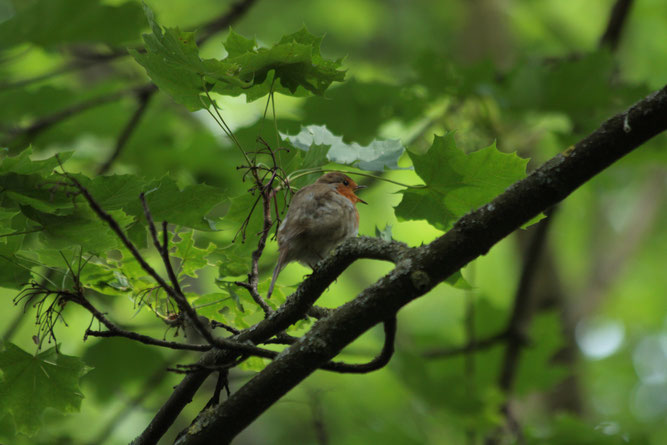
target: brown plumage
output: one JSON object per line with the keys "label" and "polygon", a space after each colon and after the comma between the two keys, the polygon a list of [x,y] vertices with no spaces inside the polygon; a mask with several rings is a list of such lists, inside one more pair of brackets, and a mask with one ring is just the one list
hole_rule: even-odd
{"label": "brown plumage", "polygon": [[358,202],[366,203],[354,194],[362,187],[356,184],[351,178],[340,172],[331,172],[322,176],[314,183],[303,188],[294,195],[287,213],[278,230],[279,257],[273,275],[267,298],[271,296],[276,280],[280,272],[289,262],[296,261],[312,268],[336,246],[346,238],[357,236],[359,220],[359,215],[355,205]]}

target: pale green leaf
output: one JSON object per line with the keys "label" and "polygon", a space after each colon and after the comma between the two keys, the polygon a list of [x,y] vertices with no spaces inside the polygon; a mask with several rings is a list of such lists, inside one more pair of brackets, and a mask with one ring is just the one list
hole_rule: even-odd
{"label": "pale green leaf", "polygon": [[3,377],[0,387],[0,414],[11,414],[14,421],[16,431],[29,436],[35,434],[41,425],[41,415],[48,407],[64,413],[71,413],[79,411],[83,396],[79,388],[79,379],[91,369],[78,358],[57,353],[55,347],[36,355],[29,354],[9,342],[0,353],[0,367]]}

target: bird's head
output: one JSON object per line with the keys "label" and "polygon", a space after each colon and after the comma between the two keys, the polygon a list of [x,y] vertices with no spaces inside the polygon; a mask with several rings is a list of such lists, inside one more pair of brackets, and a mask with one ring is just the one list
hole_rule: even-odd
{"label": "bird's head", "polygon": [[366,187],[358,184],[348,176],[340,172],[328,172],[317,180],[317,183],[327,184],[331,184],[335,185],[338,192],[339,193],[347,198],[354,203],[360,202],[364,204],[368,203],[356,196],[355,192]]}

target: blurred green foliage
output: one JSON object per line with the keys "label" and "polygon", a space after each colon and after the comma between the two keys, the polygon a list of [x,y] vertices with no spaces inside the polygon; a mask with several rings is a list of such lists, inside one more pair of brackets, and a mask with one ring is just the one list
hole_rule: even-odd
{"label": "blurred green foliage", "polygon": [[[80,340],[91,314],[67,305],[55,330],[62,355],[35,349],[35,309],[12,304],[19,288],[31,279],[44,279],[58,287],[72,285],[70,266],[89,259],[80,276],[96,305],[123,326],[160,338],[173,335],[162,322],[172,310],[118,240],[57,173],[61,162],[126,229],[130,238],[158,264],[149,246],[139,193],[145,192],[154,218],[172,223],[171,243],[188,296],[201,314],[245,329],[263,316],[246,291],[230,283],[248,272],[262,216],[254,212],[243,235],[236,233],[256,199],[236,167],[245,163],[241,153],[204,110],[210,94],[241,145],[250,151],[260,148],[257,138],[290,148],[277,154],[287,174],[306,168],[359,168],[403,184],[429,186],[412,189],[369,177],[359,233],[393,238],[414,245],[432,241],[469,209],[483,204],[523,175],[527,157],[528,171],[585,136],[600,123],[666,83],[667,61],[667,4],[661,0],[634,1],[616,52],[598,46],[614,1],[435,1],[325,0],[258,1],[238,21],[196,46],[205,24],[228,11],[233,2],[148,0],[149,21],[136,0],[0,0],[0,146],[5,147],[0,166],[0,263],[2,347],[0,354],[0,442],[16,444],[97,443],[108,425],[104,444],[128,444],[146,425],[181,377],[170,373],[155,380],[153,374],[173,364],[195,362],[197,354],[163,351],[119,339]],[[498,386],[505,353],[501,342],[474,354],[425,359],[425,351],[453,348],[503,332],[510,317],[524,255],[525,233],[515,234],[467,267],[454,287],[444,283],[400,312],[395,356],[385,369],[363,376],[316,372],[241,434],[235,443],[323,443],[318,433],[333,443],[441,444],[480,443],[491,433],[513,444],[501,408],[507,399],[527,444],[666,444],[667,374],[665,289],[667,142],[664,135],[649,142],[568,197],[554,215],[531,303],[534,311],[509,395]],[[317,303],[337,307],[390,270],[387,264],[364,260],[345,272]],[[107,176],[97,175],[142,99],[133,89],[150,81],[159,85]],[[346,348],[342,360],[365,361],[380,349],[383,337],[377,327]],[[278,306],[309,270],[291,264],[282,274],[271,305]],[[50,375],[63,392],[22,397],[27,377],[41,378],[40,367]],[[168,444],[209,399],[213,386],[204,386],[166,437]],[[260,263],[260,289],[265,291],[276,254],[272,241]],[[264,365],[259,358],[231,374],[232,391]],[[294,184],[300,188],[318,176],[301,175]],[[304,334],[308,321],[290,328],[291,335]],[[95,106],[76,107],[114,94]]]}

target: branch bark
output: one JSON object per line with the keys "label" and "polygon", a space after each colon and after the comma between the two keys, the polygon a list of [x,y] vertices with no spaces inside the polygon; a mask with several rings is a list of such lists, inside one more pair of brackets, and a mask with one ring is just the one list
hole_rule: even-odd
{"label": "branch bark", "polygon": [[[550,160],[525,179],[514,184],[490,203],[462,217],[449,232],[428,245],[401,251],[395,269],[359,294],[355,299],[337,309],[329,316],[318,321],[308,333],[287,349],[261,372],[220,405],[203,413],[177,441],[178,445],[227,443],[281,397],[314,371],[334,357],[348,344],[376,324],[393,317],[400,308],[423,295],[472,260],[485,253],[496,243],[537,215],[565,198],[580,186],[622,157],[667,128],[667,86],[629,108],[626,112],[613,117],[586,138]],[[326,274],[319,270],[306,280],[291,299],[298,301],[300,296],[325,288],[330,283],[331,271],[341,271],[356,258],[342,258],[341,252],[367,240],[350,240],[332,257],[323,263]],[[283,316],[283,307],[264,322]],[[184,394],[177,388],[175,393]]]}

